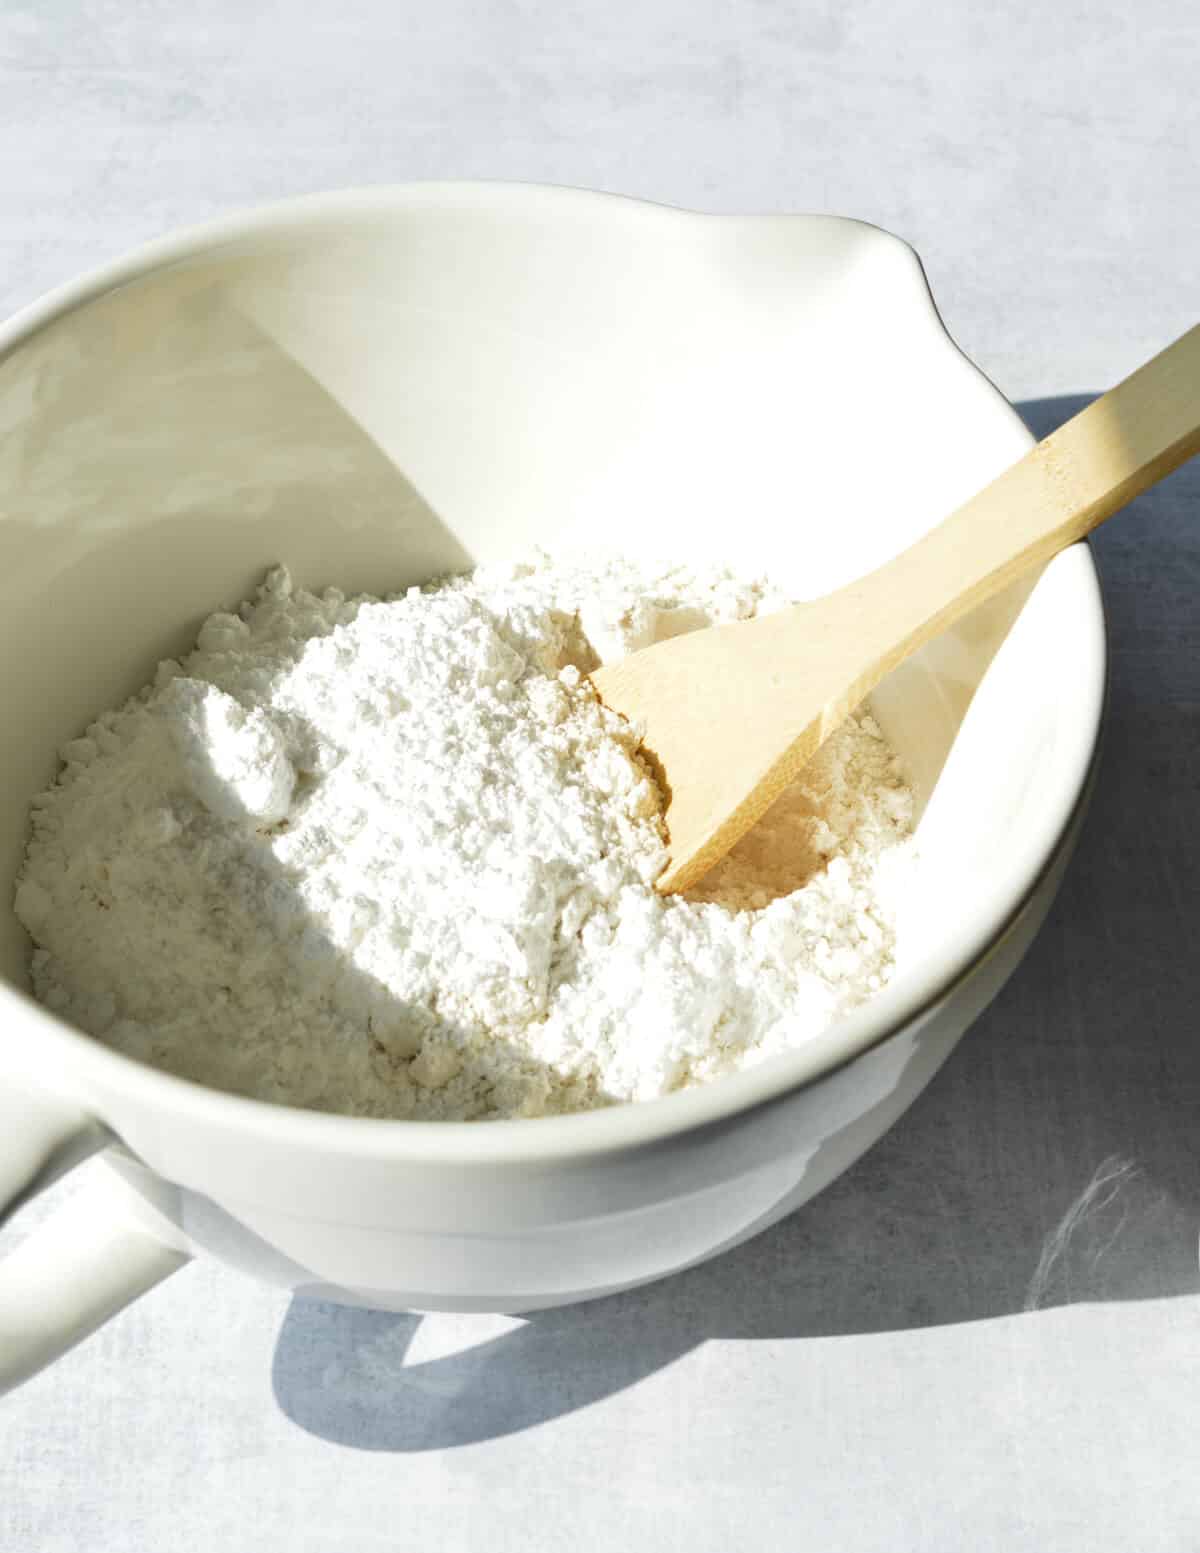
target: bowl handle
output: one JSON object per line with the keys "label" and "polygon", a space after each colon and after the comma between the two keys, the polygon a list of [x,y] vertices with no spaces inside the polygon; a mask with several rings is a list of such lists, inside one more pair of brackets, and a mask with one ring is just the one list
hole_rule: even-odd
{"label": "bowl handle", "polygon": [[[119,1197],[106,1182],[91,1182],[59,1208],[0,1262],[0,1395],[22,1382],[94,1331],[126,1305],[190,1259],[187,1252],[152,1235],[121,1213]],[[104,1125],[65,1103],[6,1084],[0,1095],[0,1225],[16,1209],[76,1165],[116,1141]]]}

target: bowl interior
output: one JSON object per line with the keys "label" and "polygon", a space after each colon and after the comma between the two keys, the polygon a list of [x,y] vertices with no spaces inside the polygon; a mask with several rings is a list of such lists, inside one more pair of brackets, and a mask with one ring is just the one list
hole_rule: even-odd
{"label": "bowl interior", "polygon": [[[0,361],[0,873],[11,880],[25,843],[28,798],[53,775],[56,746],[148,678],[158,658],[186,649],[205,614],[243,599],[269,565],[286,559],[302,584],[379,592],[529,548],[607,548],[764,569],[797,597],[814,596],[892,555],[1024,450],[1029,439],[1010,409],[944,336],[911,251],[882,232],[831,218],[712,219],[598,196],[487,186],[404,190],[306,203],[163,248],[152,268],[135,263],[15,340]],[[948,919],[991,914],[1039,864],[1081,782],[1104,666],[1091,560],[1080,549],[1057,559],[1039,583],[998,599],[896,673],[875,696],[876,712],[916,775],[922,801],[920,886],[900,927],[905,954],[937,953]],[[0,912],[0,971],[23,986],[28,943],[13,916]]]}

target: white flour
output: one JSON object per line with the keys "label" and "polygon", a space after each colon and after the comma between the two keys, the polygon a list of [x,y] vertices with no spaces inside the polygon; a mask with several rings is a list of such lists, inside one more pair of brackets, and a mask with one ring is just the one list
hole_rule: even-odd
{"label": "white flour", "polygon": [[34,988],[50,1007],[123,1052],[208,1085],[276,1101],[362,1115],[447,1119],[533,1116],[655,1096],[738,1069],[803,1041],[880,987],[891,970],[894,933],[884,898],[908,864],[912,800],[897,763],[870,718],[852,719],[737,850],[689,898],[660,898],[651,885],[663,861],[659,796],[637,756],[633,730],[598,704],[580,671],[664,635],[781,603],[729,577],[611,562],[576,569],[541,560],[476,574],[385,602],[296,592],[281,568],[236,615],[214,614],[186,661],[161,664],[154,684],[65,747],[59,781],[34,801],[32,835],[15,909],[35,941]]}

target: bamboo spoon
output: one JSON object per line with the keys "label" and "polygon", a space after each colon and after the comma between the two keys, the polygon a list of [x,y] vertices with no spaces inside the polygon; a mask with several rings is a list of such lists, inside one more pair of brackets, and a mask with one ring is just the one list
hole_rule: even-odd
{"label": "bamboo spoon", "polygon": [[860,701],[899,663],[970,610],[1087,533],[1200,449],[1200,329],[1198,325],[1065,424],[911,547],[866,576],[819,600],[756,619],[675,637],[595,671],[591,679],[603,702],[644,728],[643,748],[664,789],[670,857],[656,887],[664,894],[689,888],[730,849]]}

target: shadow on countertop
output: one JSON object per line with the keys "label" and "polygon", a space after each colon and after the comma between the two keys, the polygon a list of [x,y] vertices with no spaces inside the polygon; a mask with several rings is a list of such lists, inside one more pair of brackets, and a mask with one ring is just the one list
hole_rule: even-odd
{"label": "shadow on countertop", "polygon": [[[1200,461],[1178,472],[1095,537],[1112,635],[1111,700],[1099,783],[1076,858],[1047,923],[1020,969],[918,1102],[861,1162],[795,1215],[727,1255],[660,1283],[586,1304],[543,1312],[474,1347],[425,1362],[403,1363],[422,1319],[295,1300],[280,1331],[274,1362],[274,1390],[284,1413],[313,1434],[356,1448],[412,1452],[446,1448],[520,1431],[603,1399],[654,1373],[710,1338],[754,1340],[825,1337],[958,1323],[1066,1303],[1136,1299],[1196,1292],[1200,1177],[1200,950],[1200,489]],[[1036,436],[1045,436],[1092,396],[1031,400],[1018,407]]]}

